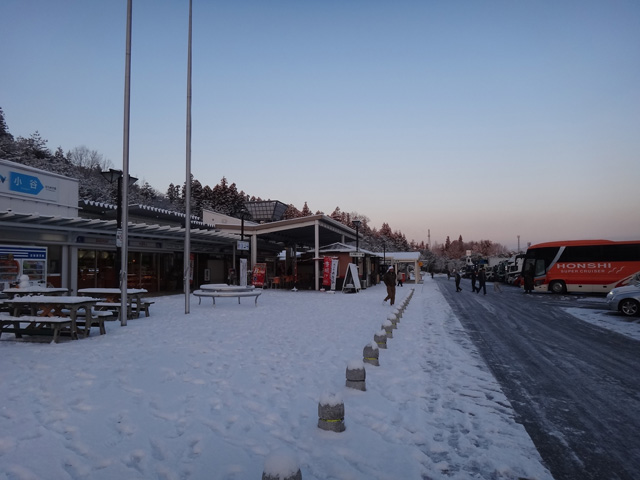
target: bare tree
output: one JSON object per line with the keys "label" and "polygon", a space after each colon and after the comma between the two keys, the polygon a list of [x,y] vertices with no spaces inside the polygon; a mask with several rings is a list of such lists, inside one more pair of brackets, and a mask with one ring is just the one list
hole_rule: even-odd
{"label": "bare tree", "polygon": [[73,165],[91,170],[106,170],[113,167],[111,161],[104,158],[104,156],[95,150],[91,150],[83,145],[67,152],[67,158]]}

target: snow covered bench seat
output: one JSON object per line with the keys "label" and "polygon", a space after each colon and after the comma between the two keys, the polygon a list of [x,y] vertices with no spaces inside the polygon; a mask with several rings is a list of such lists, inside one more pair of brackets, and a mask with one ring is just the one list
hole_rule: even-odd
{"label": "snow covered bench seat", "polygon": [[[98,310],[94,307],[91,312],[92,320],[88,331],[86,328],[86,315],[84,311],[80,311],[76,313],[76,327],[83,327],[82,333],[84,333],[84,338],[90,334],[90,328],[96,325],[99,329],[100,335],[106,334],[106,330],[104,324],[105,319],[112,317],[114,312],[111,310]],[[70,315],[70,311],[67,309],[62,309],[62,314]]]}
{"label": "snow covered bench seat", "polygon": [[18,338],[22,338],[22,334],[29,335],[52,335],[52,340],[56,343],[58,343],[61,331],[69,330],[72,339],[77,339],[77,332],[72,331],[72,322],[71,318],[65,317],[51,317],[25,316],[15,317],[3,315],[0,318],[0,336],[4,333],[13,333]]}
{"label": "snow covered bench seat", "polygon": [[196,290],[192,293],[199,298],[199,305],[201,302],[202,297],[208,297],[212,298],[213,306],[215,306],[215,298],[226,297],[237,297],[239,305],[241,297],[255,297],[255,306],[257,306],[257,302],[258,296],[260,296],[262,292],[261,290],[255,290],[251,290],[241,291],[214,291]]}
{"label": "snow covered bench seat", "polygon": [[[94,307],[94,314],[100,312],[104,312],[110,314],[115,315],[116,318],[120,318],[121,303],[115,302],[102,301],[96,303]],[[128,318],[132,318],[132,309],[129,303],[128,310]]]}
{"label": "snow covered bench seat", "polygon": [[114,312],[110,310],[92,310],[92,319],[90,325],[87,326],[87,322],[83,315],[78,315],[76,322],[77,326],[86,328],[90,328],[86,330],[86,334],[90,334],[90,329],[92,327],[96,325],[99,329],[100,336],[106,334],[106,331],[104,323],[105,319],[112,317]]}
{"label": "snow covered bench seat", "polygon": [[137,311],[138,312],[140,312],[144,311],[145,313],[145,317],[149,317],[150,314],[149,309],[150,306],[156,302],[145,300],[147,299],[142,299],[141,298],[139,302],[134,301],[132,305]]}
{"label": "snow covered bench seat", "polygon": [[[140,312],[144,311],[147,318],[150,315],[149,308],[155,302],[142,299],[139,301],[133,298],[129,301],[128,312],[128,318],[140,317]],[[114,312],[116,317],[120,318],[120,313],[121,303],[117,302],[111,302],[104,301],[96,303],[95,307],[97,311]]]}

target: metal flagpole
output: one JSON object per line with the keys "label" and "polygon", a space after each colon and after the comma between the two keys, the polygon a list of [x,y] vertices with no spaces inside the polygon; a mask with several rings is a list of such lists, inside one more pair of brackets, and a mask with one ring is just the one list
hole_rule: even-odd
{"label": "metal flagpole", "polygon": [[191,95],[191,81],[192,47],[192,0],[189,0],[189,16],[188,39],[188,57],[187,80],[187,108],[186,131],[186,177],[185,200],[185,230],[184,253],[184,281],[185,303],[185,314],[190,313],[190,279],[191,275],[190,248],[190,238],[191,196]]}
{"label": "metal flagpole", "polygon": [[120,314],[121,326],[127,326],[128,310],[127,290],[128,268],[128,198],[129,176],[129,134],[130,112],[130,81],[131,59],[131,34],[132,0],[128,0],[127,9],[126,55],[125,68],[124,114],[123,143],[123,168],[121,185],[122,193],[122,231],[121,266],[120,275],[121,303]]}

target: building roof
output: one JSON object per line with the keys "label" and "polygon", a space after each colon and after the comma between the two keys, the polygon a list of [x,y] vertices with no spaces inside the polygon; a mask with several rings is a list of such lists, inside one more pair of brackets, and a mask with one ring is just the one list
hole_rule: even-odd
{"label": "building roof", "polygon": [[[40,232],[48,232],[66,235],[88,235],[113,239],[114,244],[117,227],[116,220],[107,220],[92,218],[68,217],[0,211],[0,229],[34,230]],[[128,237],[158,242],[162,241],[179,243],[184,241],[186,229],[181,226],[177,226],[129,222],[128,229]],[[190,233],[192,244],[203,249],[217,245],[221,247],[230,246],[236,242],[238,236],[214,230],[194,228],[192,227]]]}
{"label": "building roof", "polygon": [[415,262],[419,261],[420,257],[420,252],[412,251],[414,252],[391,252],[387,251],[385,254],[387,262],[391,261],[400,262]]}
{"label": "building roof", "polygon": [[255,201],[245,202],[245,206],[251,215],[252,220],[257,223],[264,222],[271,222],[283,220],[283,216],[288,207],[288,205],[276,200],[267,200],[265,201]]}
{"label": "building roof", "polygon": [[[315,247],[316,227],[318,228],[318,236],[319,246],[356,239],[356,232],[351,228],[325,215],[313,215],[255,225],[245,225],[245,235],[251,235],[255,234],[260,238],[274,242],[280,242],[285,245]],[[223,227],[219,225],[222,231],[239,233],[241,228],[239,225],[227,225]]]}
{"label": "building roof", "polygon": [[[134,217],[151,221],[162,222],[172,224],[178,226],[184,226],[186,215],[183,213],[139,204],[129,206],[129,213],[130,221]],[[115,219],[117,214],[117,206],[109,203],[86,200],[79,201],[80,210],[80,214],[87,217],[92,216],[104,219]],[[212,229],[216,226],[204,224],[199,216],[191,215],[191,225],[200,228]]]}
{"label": "building roof", "polygon": [[[318,250],[321,253],[348,253],[356,251],[356,247],[352,245],[348,245],[340,242],[337,242],[332,244],[324,246]],[[358,251],[362,252],[367,255],[372,256],[377,256],[382,257],[382,254],[378,252],[373,252],[362,248],[358,248]]]}

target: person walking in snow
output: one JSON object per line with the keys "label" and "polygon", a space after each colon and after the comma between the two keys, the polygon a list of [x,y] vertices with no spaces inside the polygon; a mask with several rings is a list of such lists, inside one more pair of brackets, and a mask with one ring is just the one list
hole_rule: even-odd
{"label": "person walking in snow", "polygon": [[472,267],[471,272],[471,276],[472,292],[476,293],[476,280],[477,276],[476,269],[475,267]]}
{"label": "person walking in snow", "polygon": [[236,285],[237,278],[236,275],[235,271],[233,268],[229,270],[228,283],[228,285],[232,285],[230,286]]}
{"label": "person walking in snow", "polygon": [[456,292],[459,292],[463,290],[460,287],[461,277],[459,271],[456,269],[454,269],[454,273],[456,289]]}
{"label": "person walking in snow", "polygon": [[485,296],[486,294],[486,273],[484,267],[481,267],[478,273],[478,277],[479,285],[476,293],[479,293],[482,288],[483,291]]}
{"label": "person walking in snow", "polygon": [[530,265],[525,271],[523,275],[524,283],[524,292],[527,293],[532,293],[534,288],[534,272],[533,265]]}
{"label": "person walking in snow", "polygon": [[387,290],[387,296],[383,301],[385,302],[390,299],[390,305],[394,305],[395,301],[396,285],[396,276],[393,265],[388,270],[383,277],[383,281],[386,286]]}

